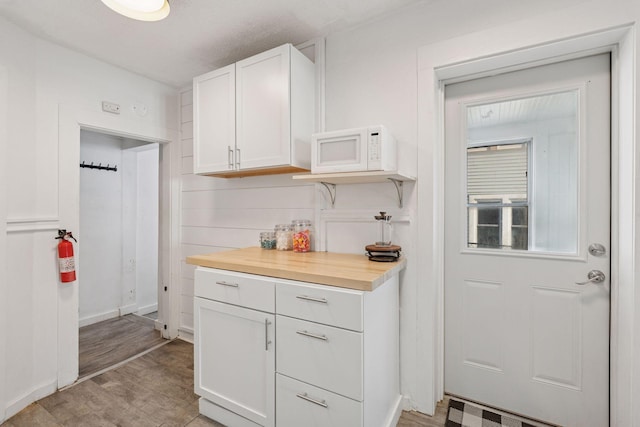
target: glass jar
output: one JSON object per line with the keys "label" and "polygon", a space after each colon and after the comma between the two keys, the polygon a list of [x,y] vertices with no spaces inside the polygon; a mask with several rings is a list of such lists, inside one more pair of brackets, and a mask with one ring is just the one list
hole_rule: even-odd
{"label": "glass jar", "polygon": [[261,232],[260,235],[260,247],[263,249],[275,249],[276,247],[276,237],[275,232],[270,231],[272,232]]}
{"label": "glass jar", "polygon": [[293,252],[308,252],[312,250],[312,224],[310,220],[292,220],[293,232]]}
{"label": "glass jar", "polygon": [[280,224],[275,226],[276,249],[285,251],[292,250],[292,241],[293,233],[292,226],[288,224]]}

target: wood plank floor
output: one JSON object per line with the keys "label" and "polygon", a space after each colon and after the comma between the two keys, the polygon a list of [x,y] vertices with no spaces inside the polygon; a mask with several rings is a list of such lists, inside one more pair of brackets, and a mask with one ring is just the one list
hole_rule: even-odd
{"label": "wood plank floor", "polygon": [[79,377],[81,378],[112,366],[164,342],[159,331],[155,330],[154,320],[144,317],[131,314],[100,322],[80,328],[79,333]]}
{"label": "wood plank floor", "polygon": [[[135,427],[155,426],[224,427],[220,424],[198,414],[197,396],[193,391],[193,345],[180,340],[175,340],[159,348],[112,370],[93,377],[43,399],[29,406],[1,426],[6,427],[46,427],[71,426],[94,427],[130,426]],[[443,427],[446,414],[446,403],[441,402],[434,418],[415,412],[403,412],[397,427]]]}

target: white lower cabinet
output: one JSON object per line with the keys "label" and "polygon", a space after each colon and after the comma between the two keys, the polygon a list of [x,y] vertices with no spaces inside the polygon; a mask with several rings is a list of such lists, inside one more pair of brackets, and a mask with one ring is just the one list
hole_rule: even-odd
{"label": "white lower cabinet", "polygon": [[195,276],[195,392],[201,396],[200,412],[230,427],[276,426],[281,427],[388,427],[395,426],[400,414],[398,335],[399,331],[398,276],[394,276],[373,291],[367,292],[198,267]]}
{"label": "white lower cabinet", "polygon": [[271,427],[275,426],[275,314],[234,305],[245,300],[250,307],[258,304],[268,308],[268,298],[257,301],[252,294],[273,294],[274,282],[267,280],[257,280],[247,275],[217,273],[210,269],[199,269],[196,273],[194,312],[194,377],[195,393],[201,396],[200,412],[229,426],[260,426]]}

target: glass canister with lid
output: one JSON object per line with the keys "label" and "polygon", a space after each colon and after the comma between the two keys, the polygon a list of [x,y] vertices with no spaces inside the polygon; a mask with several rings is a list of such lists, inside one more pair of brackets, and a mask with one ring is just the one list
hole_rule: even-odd
{"label": "glass canister with lid", "polygon": [[276,237],[275,232],[271,231],[267,231],[269,232],[261,232],[260,235],[260,245],[262,249],[275,249],[276,247]]}
{"label": "glass canister with lid", "polygon": [[308,252],[312,250],[312,236],[313,232],[311,220],[301,219],[303,220],[296,220],[292,221],[293,231],[293,252]]}
{"label": "glass canister with lid", "polygon": [[291,225],[287,224],[279,224],[275,226],[275,231],[276,249],[285,251],[292,250],[292,245],[293,229]]}

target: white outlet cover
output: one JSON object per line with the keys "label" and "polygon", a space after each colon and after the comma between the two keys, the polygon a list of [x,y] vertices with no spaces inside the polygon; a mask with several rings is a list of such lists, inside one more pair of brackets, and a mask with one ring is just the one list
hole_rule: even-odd
{"label": "white outlet cover", "polygon": [[148,110],[147,106],[141,103],[136,103],[132,105],[132,110],[139,116],[143,117],[147,115],[148,111]]}

